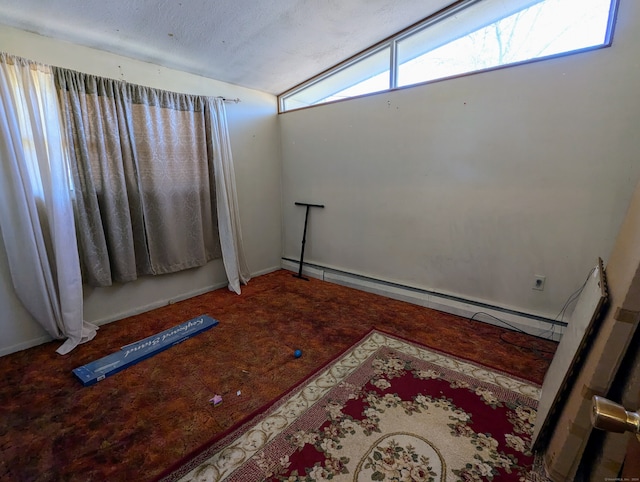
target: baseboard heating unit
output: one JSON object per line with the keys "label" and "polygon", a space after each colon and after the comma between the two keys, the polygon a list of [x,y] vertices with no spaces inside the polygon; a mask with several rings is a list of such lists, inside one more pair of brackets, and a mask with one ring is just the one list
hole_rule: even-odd
{"label": "baseboard heating unit", "polygon": [[[517,331],[523,331],[531,335],[557,341],[561,338],[567,323],[545,317],[495,305],[476,300],[471,300],[456,296],[404,285],[374,278],[315,264],[305,263],[302,270],[306,276],[349,287],[445,312],[486,323]],[[296,273],[299,268],[299,261],[291,258],[282,258],[281,263],[282,268]]]}

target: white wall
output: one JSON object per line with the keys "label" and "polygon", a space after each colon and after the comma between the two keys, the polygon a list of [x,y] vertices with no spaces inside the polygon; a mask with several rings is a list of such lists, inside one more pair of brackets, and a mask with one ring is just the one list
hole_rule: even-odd
{"label": "white wall", "polygon": [[16,296],[12,285],[6,253],[2,236],[0,236],[0,308],[3,312],[0,316],[0,356],[9,353],[50,340],[49,334],[34,321]]}
{"label": "white wall", "polygon": [[[278,129],[276,99],[271,95],[108,53],[44,37],[0,25],[0,44],[3,51],[48,64],[162,89],[193,94],[240,98],[242,102],[226,104],[236,176],[241,223],[249,268],[254,275],[279,268],[281,251],[281,195],[280,184],[281,158]],[[221,261],[214,261],[204,267],[174,274],[141,279],[135,282],[108,288],[94,289],[87,287],[85,294],[85,320],[101,323],[117,319],[218,287],[227,285]],[[4,248],[0,245],[0,305],[2,309],[0,320],[0,355],[40,343],[45,335],[16,298],[12,288]]]}
{"label": "white wall", "polygon": [[[640,1],[621,0],[613,47],[479,74],[282,114],[280,118],[283,156],[284,257],[298,259],[304,219],[303,208],[293,206],[295,201],[325,204],[325,209],[311,212],[305,261],[416,287],[458,295],[465,298],[553,318],[601,256],[606,262],[640,173],[640,97],[637,90],[640,83]],[[534,275],[546,275],[546,289],[541,292],[532,290]]]}

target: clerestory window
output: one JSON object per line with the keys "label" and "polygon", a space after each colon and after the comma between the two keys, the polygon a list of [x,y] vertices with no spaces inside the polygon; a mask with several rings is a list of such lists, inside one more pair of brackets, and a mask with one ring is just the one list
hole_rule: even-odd
{"label": "clerestory window", "polygon": [[611,44],[617,0],[486,0],[462,0],[406,30],[401,32],[279,96],[279,107],[282,112],[471,73],[603,47]]}

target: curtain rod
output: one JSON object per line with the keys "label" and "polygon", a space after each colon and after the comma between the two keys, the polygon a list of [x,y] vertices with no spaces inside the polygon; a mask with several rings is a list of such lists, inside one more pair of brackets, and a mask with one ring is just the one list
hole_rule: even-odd
{"label": "curtain rod", "polygon": [[225,102],[232,102],[237,104],[238,103],[242,101],[238,98],[233,99],[222,97],[224,96],[221,96],[217,97],[221,99]]}

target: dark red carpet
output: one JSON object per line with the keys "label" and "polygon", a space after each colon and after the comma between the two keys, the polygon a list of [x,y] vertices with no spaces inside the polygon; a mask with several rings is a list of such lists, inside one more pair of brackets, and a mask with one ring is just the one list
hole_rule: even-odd
{"label": "dark red carpet", "polygon": [[[0,480],[15,481],[134,481],[150,480],[177,461],[273,399],[352,344],[374,327],[443,351],[493,367],[540,384],[552,358],[556,343],[507,331],[497,327],[316,280],[302,281],[283,270],[253,279],[240,296],[223,289],[101,327],[95,340],[62,357],[54,353],[58,343],[51,343],[0,358],[0,372],[4,380],[0,390]],[[70,370],[118,350],[121,346],[157,333],[201,314],[207,314],[221,321],[216,327],[90,387],[83,387]],[[207,402],[215,394],[223,395],[223,403],[215,408]],[[303,351],[302,358],[293,357],[295,348]]]}

